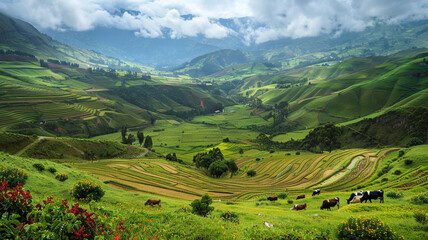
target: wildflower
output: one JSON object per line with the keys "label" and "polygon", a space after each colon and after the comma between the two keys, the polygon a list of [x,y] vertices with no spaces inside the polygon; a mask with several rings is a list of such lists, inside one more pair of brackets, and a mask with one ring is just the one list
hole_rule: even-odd
{"label": "wildflower", "polygon": [[114,238],[116,240],[120,239],[121,234],[117,234]]}

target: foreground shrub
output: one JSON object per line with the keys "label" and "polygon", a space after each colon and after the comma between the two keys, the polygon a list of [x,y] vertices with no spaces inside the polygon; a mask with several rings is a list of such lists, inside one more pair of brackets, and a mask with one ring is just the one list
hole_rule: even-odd
{"label": "foreground shrub", "polygon": [[202,196],[201,200],[197,199],[194,200],[190,205],[192,208],[191,212],[194,214],[195,214],[206,217],[208,214],[214,210],[214,209],[215,208],[208,205],[212,204],[212,200],[210,196],[207,194],[206,194]]}
{"label": "foreground shrub", "polygon": [[16,187],[19,184],[17,183],[21,183],[23,186],[28,178],[28,174],[26,174],[25,170],[12,168],[7,168],[6,166],[2,166],[1,168],[0,166],[0,182],[8,182],[8,186],[12,188]]}
{"label": "foreground shrub", "polygon": [[279,194],[278,193],[278,198],[283,199],[287,198],[288,196],[288,192],[284,192]]}
{"label": "foreground shrub", "polygon": [[404,236],[398,237],[389,226],[379,219],[375,217],[366,218],[361,216],[357,218],[352,217],[342,223],[338,225],[338,229],[336,235],[339,239],[343,240],[354,239],[354,240],[379,239],[387,240],[404,239]]}
{"label": "foreground shrub", "polygon": [[293,204],[294,201],[290,199],[288,199],[287,202],[289,204]]}
{"label": "foreground shrub", "polygon": [[424,194],[420,194],[420,195],[413,196],[410,200],[411,203],[416,204],[428,204],[428,195]]}
{"label": "foreground shrub", "polygon": [[239,223],[239,216],[235,213],[229,211],[227,212],[222,214],[221,217],[224,221],[229,221],[235,223]]}
{"label": "foreground shrub", "polygon": [[71,194],[74,198],[78,200],[89,201],[93,200],[97,201],[101,199],[104,195],[105,193],[100,185],[88,180],[84,181],[80,181],[74,184],[72,189]]}
{"label": "foreground shrub", "polygon": [[66,173],[57,173],[55,177],[56,179],[62,182],[66,181],[68,178],[68,174]]}
{"label": "foreground shrub", "polygon": [[387,193],[386,196],[390,198],[396,199],[404,197],[402,192],[395,191],[391,191]]}
{"label": "foreground shrub", "polygon": [[[9,220],[11,218],[19,220],[20,222],[25,220],[27,215],[32,209],[30,205],[32,201],[32,198],[29,191],[25,192],[22,188],[22,184],[18,183],[18,185],[10,189],[8,182],[1,182],[0,191],[0,213],[1,219]],[[0,236],[3,236],[0,231]]]}
{"label": "foreground shrub", "polygon": [[49,167],[48,170],[50,173],[55,174],[57,171],[55,168],[51,167]]}
{"label": "foreground shrub", "polygon": [[247,172],[247,176],[252,177],[256,175],[256,171],[254,170],[250,170],[248,171]]}
{"label": "foreground shrub", "polygon": [[414,215],[414,217],[416,221],[417,222],[422,224],[425,225],[428,221],[426,214],[423,212],[415,212]]}
{"label": "foreground shrub", "polygon": [[44,171],[45,170],[45,166],[39,163],[35,163],[37,164],[33,164],[33,167],[37,169],[39,171]]}

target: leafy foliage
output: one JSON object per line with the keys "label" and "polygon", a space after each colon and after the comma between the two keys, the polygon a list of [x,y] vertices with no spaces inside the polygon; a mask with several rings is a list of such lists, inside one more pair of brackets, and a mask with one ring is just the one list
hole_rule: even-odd
{"label": "leafy foliage", "polygon": [[428,221],[428,219],[425,212],[421,212],[417,211],[419,212],[414,212],[414,217],[417,222],[422,224],[425,225]]}
{"label": "leafy foliage", "polygon": [[247,176],[252,177],[256,175],[256,171],[254,170],[250,170],[248,171],[247,172]]}
{"label": "leafy foliage", "polygon": [[284,192],[279,194],[278,193],[278,198],[282,199],[286,199],[288,196],[288,192]]}
{"label": "leafy foliage", "polygon": [[71,194],[74,198],[78,200],[89,201],[93,200],[97,201],[101,199],[104,195],[105,193],[102,187],[102,186],[99,185],[91,181],[87,180],[88,181],[79,181],[73,185],[71,192]]}
{"label": "leafy foliage", "polygon": [[224,156],[219,148],[213,148],[207,152],[197,153],[197,154],[193,156],[193,162],[195,163],[196,167],[200,167],[203,168],[208,169],[209,167],[213,162],[218,161],[224,160]]}
{"label": "leafy foliage", "polygon": [[411,203],[416,204],[428,204],[428,195],[426,194],[418,194],[420,195],[413,196],[410,200]]}
{"label": "leafy foliage", "polygon": [[150,149],[152,148],[153,144],[151,136],[146,136],[144,144],[144,147]]}
{"label": "leafy foliage", "polygon": [[144,133],[140,131],[138,131],[137,134],[137,138],[141,147],[142,143],[143,145],[144,139]]}
{"label": "leafy foliage", "polygon": [[28,178],[28,174],[24,171],[26,170],[11,168],[10,169],[5,166],[1,166],[3,167],[0,167],[0,182],[8,182],[8,186],[13,188],[17,186],[19,182],[23,186]]}
{"label": "leafy foliage", "polygon": [[404,196],[402,192],[398,192],[396,189],[395,191],[391,191],[386,194],[387,197],[395,199],[401,198],[405,197]]}
{"label": "leafy foliage", "polygon": [[56,179],[62,182],[66,181],[68,178],[68,174],[66,173],[57,173],[55,177]]}
{"label": "leafy foliage", "polygon": [[389,226],[379,219],[375,217],[366,218],[361,216],[357,218],[352,217],[342,223],[338,225],[338,228],[336,236],[340,239],[346,240],[351,239],[359,240],[372,239],[382,239],[387,240],[404,239],[404,237],[397,236],[394,232]]}
{"label": "leafy foliage", "polygon": [[194,214],[196,214],[205,217],[211,212],[214,210],[214,209],[215,208],[208,205],[212,204],[212,200],[210,196],[207,194],[206,194],[202,196],[201,200],[197,199],[194,200],[190,205],[192,208],[191,212]]}
{"label": "leafy foliage", "polygon": [[55,168],[51,167],[50,167],[47,169],[50,173],[55,174],[57,171]]}
{"label": "leafy foliage", "polygon": [[239,223],[239,215],[233,212],[228,211],[226,212],[222,214],[221,213],[221,218],[225,221],[229,221],[235,223]]}
{"label": "leafy foliage", "polygon": [[318,127],[313,130],[307,135],[303,141],[303,144],[306,149],[313,152],[318,152],[326,150],[330,152],[334,149],[340,147],[340,143],[337,138],[341,135],[341,128],[336,126],[332,123],[328,123],[322,127]]}
{"label": "leafy foliage", "polygon": [[211,175],[218,178],[228,171],[228,166],[226,162],[224,161],[216,161],[212,163],[211,163],[208,169],[208,170],[210,174]]}
{"label": "leafy foliage", "polygon": [[228,167],[228,169],[231,173],[231,177],[234,176],[232,175],[239,171],[239,169],[235,161],[234,160],[230,160],[226,162],[226,163]]}
{"label": "leafy foliage", "polygon": [[39,163],[35,163],[34,165],[33,163],[33,167],[37,169],[39,171],[44,171],[45,170],[45,166],[44,165]]}

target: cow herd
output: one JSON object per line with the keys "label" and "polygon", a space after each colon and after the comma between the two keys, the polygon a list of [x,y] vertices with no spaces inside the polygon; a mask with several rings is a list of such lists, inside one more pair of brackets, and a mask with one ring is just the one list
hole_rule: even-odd
{"label": "cow herd", "polygon": [[[355,192],[351,194],[349,199],[347,199],[347,204],[354,203],[361,203],[373,200],[380,199],[380,203],[384,203],[384,191],[382,190],[378,190],[376,191],[365,191]],[[323,201],[321,206],[320,209],[322,210],[324,209],[331,210],[331,208],[337,206],[339,210],[340,202],[340,201],[339,197],[336,197],[332,199],[327,199]],[[306,210],[307,204],[305,203],[303,204],[296,204],[289,210]],[[320,189],[317,189],[313,191],[312,196],[319,195],[320,195],[321,191]],[[268,197],[267,200],[271,201],[275,201],[279,198],[275,197]],[[296,199],[304,199],[306,195],[302,194],[298,195]]]}

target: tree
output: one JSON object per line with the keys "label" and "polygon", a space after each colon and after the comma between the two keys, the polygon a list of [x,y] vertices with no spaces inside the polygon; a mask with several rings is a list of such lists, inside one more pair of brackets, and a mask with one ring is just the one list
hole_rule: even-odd
{"label": "tree", "polygon": [[341,134],[341,128],[336,126],[332,123],[328,123],[322,127],[316,128],[309,133],[305,138],[303,142],[305,148],[310,151],[321,152],[327,149],[330,153],[334,148],[340,148],[340,142],[338,142],[338,138]]}
{"label": "tree", "polygon": [[230,160],[228,161],[227,162],[228,169],[231,173],[231,178],[233,175],[234,174],[239,170],[239,169],[237,165],[234,160]]}
{"label": "tree", "polygon": [[122,143],[126,144],[127,142],[126,135],[127,137],[127,127],[125,126],[123,127],[122,128],[121,133],[122,139]]}
{"label": "tree", "polygon": [[152,139],[151,136],[147,136],[145,139],[144,146],[146,148],[151,149],[153,145]]}
{"label": "tree", "polygon": [[138,131],[137,134],[137,136],[140,146],[143,144],[144,140],[144,136],[143,132]]}
{"label": "tree", "polygon": [[218,178],[228,171],[228,166],[225,161],[216,161],[212,163],[211,163],[208,170],[211,175]]}
{"label": "tree", "polygon": [[192,213],[195,214],[205,217],[211,212],[214,210],[214,209],[215,208],[208,205],[212,204],[212,200],[210,196],[207,194],[206,194],[202,196],[201,200],[197,199],[194,200],[190,205],[192,208]]}
{"label": "tree", "polygon": [[244,151],[241,147],[239,150],[239,154],[241,154],[241,156],[244,152]]}
{"label": "tree", "polygon": [[209,167],[215,160],[211,154],[206,154],[202,156],[199,163],[199,166],[203,168],[208,169]]}
{"label": "tree", "polygon": [[131,145],[135,140],[136,140],[134,135],[133,134],[129,134],[127,140],[126,138],[126,143]]}

